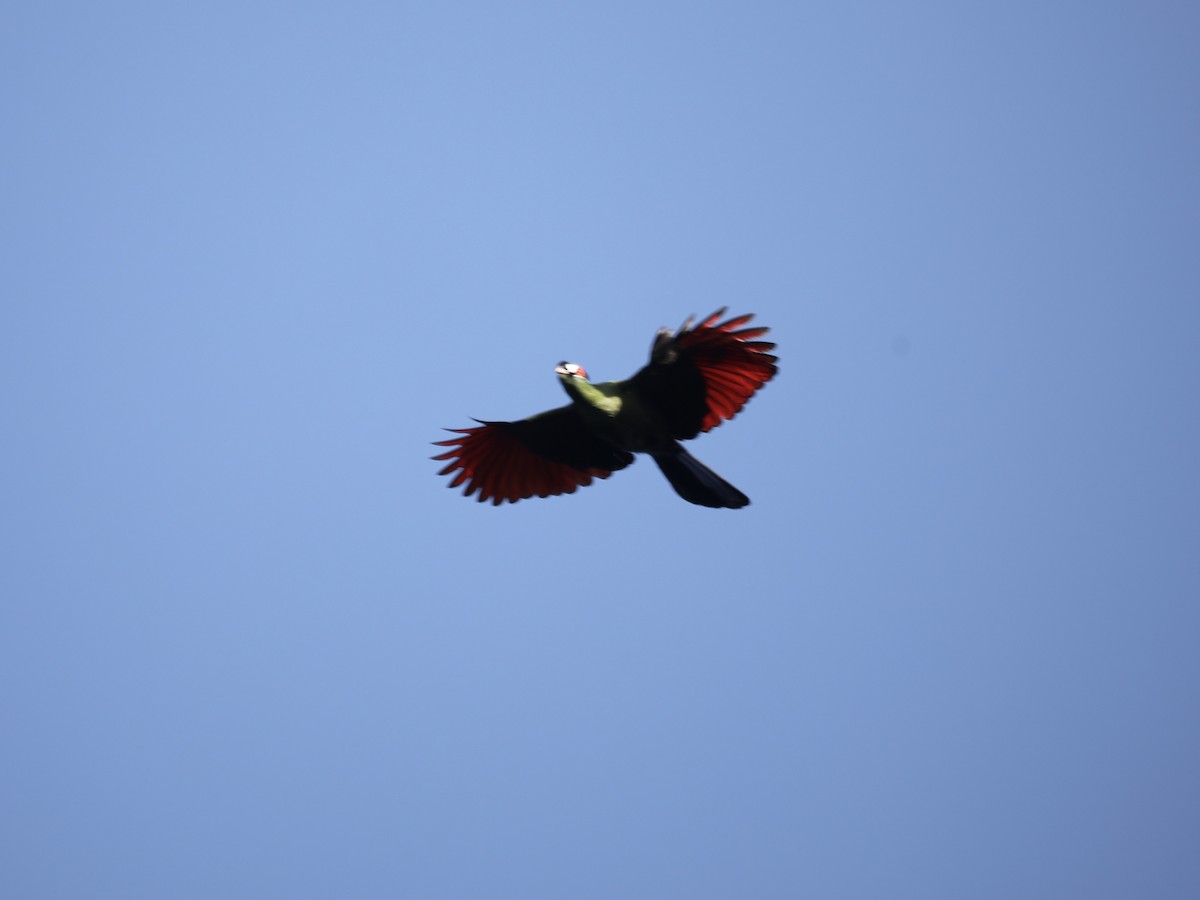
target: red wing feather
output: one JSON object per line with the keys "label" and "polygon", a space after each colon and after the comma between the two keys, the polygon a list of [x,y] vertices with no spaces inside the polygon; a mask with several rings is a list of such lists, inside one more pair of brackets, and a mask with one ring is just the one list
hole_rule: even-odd
{"label": "red wing feather", "polygon": [[754,317],[750,313],[716,324],[726,310],[722,308],[692,328],[684,328],[673,340],[681,356],[693,365],[703,378],[706,391],[706,408],[700,430],[707,431],[736,415],[757,390],[776,375],[777,357],[768,352],[776,347],[773,342],[755,340],[768,332],[766,327],[742,328]]}
{"label": "red wing feather", "polygon": [[541,497],[573,493],[577,487],[590,485],[594,478],[606,479],[612,471],[594,467],[582,469],[551,460],[530,450],[514,433],[513,422],[483,422],[480,426],[462,429],[447,429],[459,436],[435,444],[453,448],[432,458],[451,461],[438,474],[445,475],[458,471],[448,486],[455,487],[466,483],[465,496],[478,492],[478,502],[490,501],[495,505],[536,496]]}

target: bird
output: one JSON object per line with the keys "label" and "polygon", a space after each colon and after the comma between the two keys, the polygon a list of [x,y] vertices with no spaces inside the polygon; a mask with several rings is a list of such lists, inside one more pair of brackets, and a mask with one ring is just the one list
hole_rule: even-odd
{"label": "bird", "polygon": [[456,436],[433,444],[450,449],[431,458],[449,463],[437,474],[453,476],[447,487],[465,486],[463,494],[494,505],[530,498],[569,494],[632,464],[635,453],[649,454],[680,498],[702,507],[738,509],[750,504],[748,497],[689,453],[680,441],[689,440],[737,415],[752,396],[777,374],[776,343],[762,340],[768,327],[747,327],[753,313],[720,321],[728,309],[723,307],[699,322],[690,316],[677,331],[660,327],[653,340],[649,362],[628,380],[592,384],[583,365],[562,361],[554,369],[571,403],[516,421],[475,420],[477,426],[447,430]]}

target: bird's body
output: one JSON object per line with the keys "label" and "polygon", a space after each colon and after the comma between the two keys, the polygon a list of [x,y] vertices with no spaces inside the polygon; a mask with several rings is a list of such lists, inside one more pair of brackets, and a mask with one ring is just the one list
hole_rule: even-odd
{"label": "bird's body", "polygon": [[608,443],[631,452],[649,452],[666,444],[671,439],[660,418],[653,415],[636,393],[625,390],[626,382],[607,382],[596,384],[568,376],[562,380],[575,401],[574,405],[593,433]]}
{"label": "bird's body", "polygon": [[450,461],[440,474],[456,472],[450,487],[466,483],[465,493],[496,504],[571,492],[630,464],[635,452],[649,453],[680,496],[694,504],[722,508],[740,508],[750,503],[748,498],[689,454],[679,441],[690,439],[736,415],[752,395],[776,374],[774,343],[757,340],[768,328],[742,328],[752,317],[747,314],[716,325],[723,309],[694,326],[690,318],[676,333],[661,328],[654,341],[650,362],[627,381],[591,384],[583,367],[573,363],[560,363],[555,369],[572,403],[516,422],[481,422],[478,427],[453,430],[461,436],[437,443],[452,449],[433,458]]}

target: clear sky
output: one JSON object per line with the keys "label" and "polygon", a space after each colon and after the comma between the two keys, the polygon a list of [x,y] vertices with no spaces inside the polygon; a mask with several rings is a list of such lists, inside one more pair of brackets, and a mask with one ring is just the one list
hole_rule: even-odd
{"label": "clear sky", "polygon": [[[860,3],[7,3],[0,17],[0,895],[9,898],[421,898],[915,898],[1196,898],[1200,882],[1200,7],[1174,2]],[[552,366],[573,359],[599,380],[627,377],[643,364],[655,329],[721,307],[755,313],[779,344],[780,375],[737,417],[690,448],[754,500],[745,511],[710,511],[679,500],[648,459],[573,495],[491,508],[446,489],[429,443],[474,417],[514,419],[566,402]]]}

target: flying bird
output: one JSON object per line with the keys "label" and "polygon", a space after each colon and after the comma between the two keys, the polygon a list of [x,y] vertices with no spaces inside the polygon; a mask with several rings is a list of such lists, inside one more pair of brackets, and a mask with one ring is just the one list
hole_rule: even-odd
{"label": "flying bird", "polygon": [[777,357],[769,353],[777,345],[759,339],[770,330],[765,327],[745,327],[754,316],[747,314],[718,323],[726,311],[724,307],[696,324],[691,317],[676,332],[661,327],[653,341],[649,363],[628,380],[593,384],[581,364],[561,362],[554,369],[572,402],[518,421],[482,421],[475,427],[448,430],[457,436],[434,444],[452,448],[432,458],[450,461],[438,475],[455,474],[448,487],[466,486],[463,494],[494,503],[570,493],[633,463],[635,453],[649,453],[676,492],[685,500],[705,507],[738,509],[750,504],[749,498],[690,454],[679,442],[708,431],[736,415],[759,388],[775,376]]}

